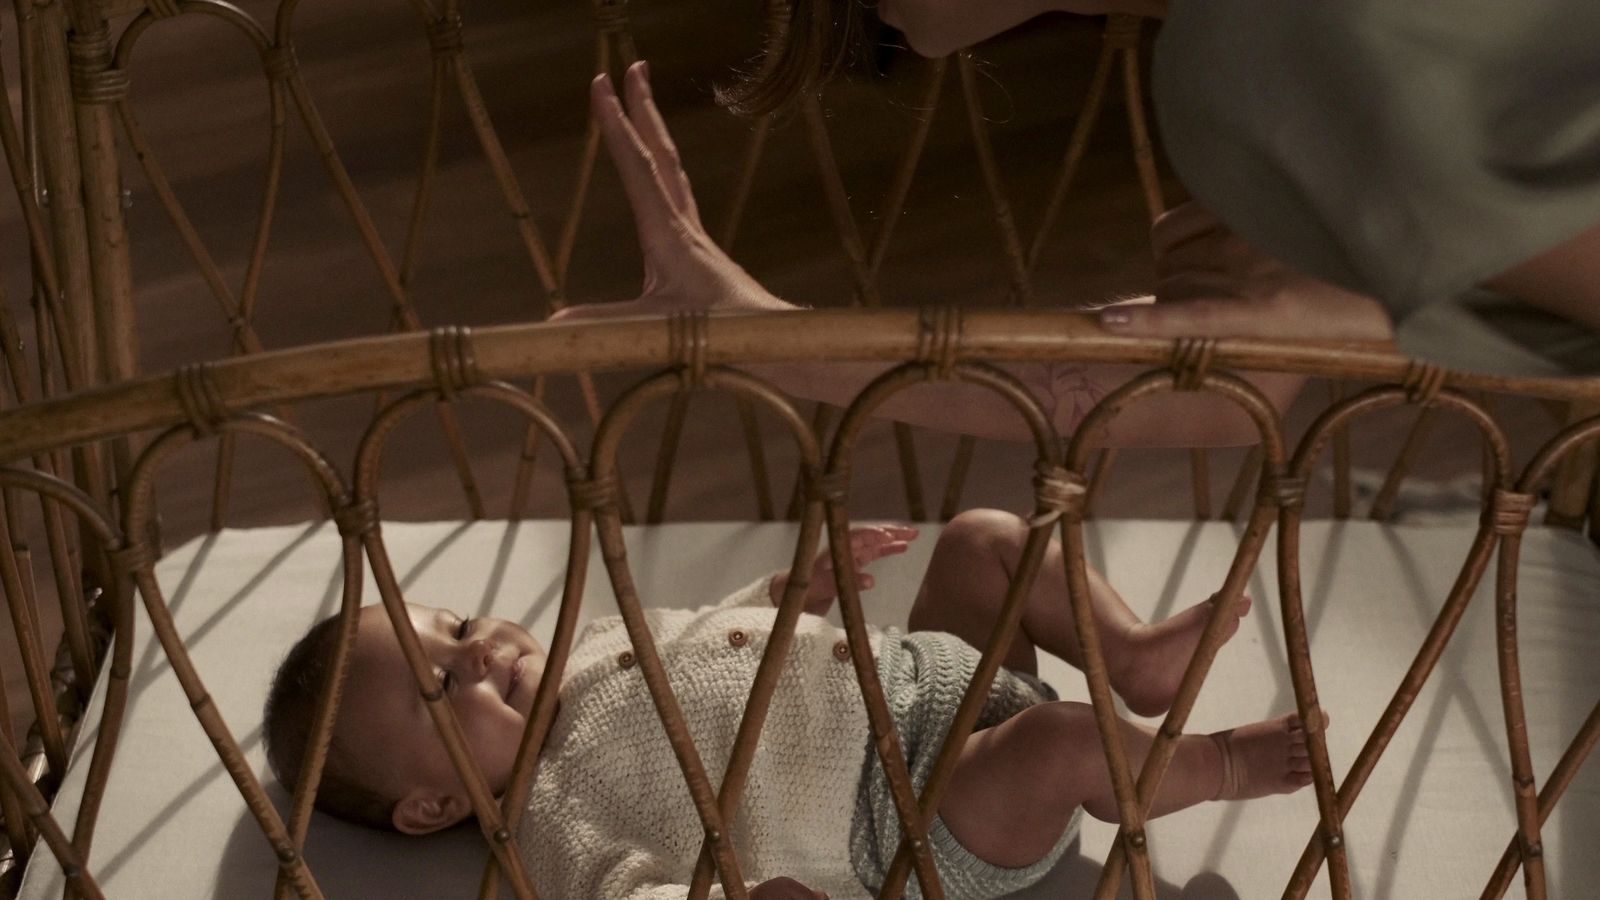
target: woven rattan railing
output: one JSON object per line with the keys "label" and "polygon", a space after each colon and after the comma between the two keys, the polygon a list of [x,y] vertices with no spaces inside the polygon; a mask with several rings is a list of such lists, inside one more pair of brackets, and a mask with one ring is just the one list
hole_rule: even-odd
{"label": "woven rattan railing", "polygon": [[[1557,464],[1600,434],[1600,417],[1562,429],[1517,469],[1505,433],[1474,396],[1479,390],[1578,400],[1600,393],[1597,384],[1461,375],[1406,361],[1380,349],[1235,341],[1158,341],[1109,337],[1082,316],[1040,312],[950,312],[850,311],[437,331],[262,354],[199,366],[0,413],[0,459],[19,461],[89,441],[131,435],[141,444],[120,518],[62,479],[21,466],[0,470],[8,494],[34,494],[80,520],[108,550],[113,647],[107,702],[91,757],[88,794],[71,831],[49,814],[7,734],[0,750],[8,828],[25,847],[39,834],[82,896],[98,896],[91,853],[94,824],[126,702],[131,630],[148,619],[216,751],[279,858],[283,888],[305,897],[321,896],[300,851],[334,711],[326,702],[288,821],[279,816],[214,706],[172,622],[153,568],[151,484],[179,447],[232,433],[257,435],[290,448],[321,490],[344,539],[343,654],[349,650],[364,554],[428,706],[470,794],[490,855],[481,895],[493,896],[502,878],[518,896],[534,896],[532,881],[510,843],[553,711],[554,689],[570,648],[593,531],[598,538],[636,653],[707,835],[695,896],[719,879],[732,897],[744,896],[737,854],[723,841],[799,611],[805,572],[795,569],[724,780],[719,786],[703,768],[652,645],[622,546],[617,448],[644,408],[699,391],[731,392],[776,417],[796,444],[804,488],[796,566],[809,559],[825,528],[832,548],[847,546],[849,474],[862,424],[889,395],[928,381],[960,381],[992,391],[1018,411],[1037,455],[1032,536],[991,639],[923,795],[913,794],[870,655],[848,553],[835,549],[841,604],[857,674],[902,818],[906,840],[882,896],[894,896],[914,876],[928,896],[941,896],[924,831],[1004,651],[1048,537],[1060,534],[1091,694],[1124,822],[1098,893],[1113,897],[1125,872],[1139,897],[1154,896],[1144,815],[1219,644],[1227,608],[1238,599],[1275,522],[1286,645],[1298,709],[1306,722],[1318,721],[1317,687],[1298,587],[1299,526],[1311,477],[1336,431],[1360,417],[1405,403],[1464,418],[1481,434],[1489,461],[1482,520],[1452,591],[1349,773],[1336,782],[1320,731],[1309,736],[1320,821],[1286,894],[1301,897],[1324,862],[1336,897],[1350,895],[1342,822],[1433,667],[1496,552],[1498,642],[1517,825],[1486,893],[1497,897],[1521,867],[1529,896],[1544,896],[1540,827],[1600,735],[1600,706],[1589,716],[1542,787],[1533,776],[1519,682],[1518,649],[1516,625],[1516,561],[1529,511]],[[394,428],[442,398],[494,402],[521,414],[554,448],[568,486],[572,534],[562,605],[547,671],[507,795],[496,803],[472,760],[409,623],[378,525],[377,472]],[[1261,449],[1249,519],[1213,615],[1142,771],[1134,771],[1118,744],[1107,672],[1087,604],[1081,533],[1090,457],[1109,423],[1143,397],[1171,391],[1213,392],[1239,405],[1256,425]],[[824,443],[782,394],[737,367],[765,362],[871,359],[885,363],[885,373],[859,394]],[[1036,398],[1002,368],[1007,362],[1039,360],[1140,363],[1151,368],[1102,400],[1072,434],[1058,435]],[[349,476],[294,427],[253,410],[348,392],[392,394],[360,444]],[[656,369],[609,405],[589,443],[514,381],[617,367]],[[1234,372],[1268,369],[1377,382],[1377,386],[1333,403],[1292,446],[1273,407]],[[28,608],[32,598],[6,575],[12,610]],[[147,616],[134,616],[134,585]]]}
{"label": "woven rattan railing", "polygon": [[[178,445],[202,437],[216,446],[209,526],[228,522],[238,436],[248,433],[289,445],[304,462],[314,491],[345,537],[347,567],[384,566],[372,483],[389,429],[424,408],[441,424],[468,515],[527,515],[541,446],[569,479],[575,553],[556,646],[568,641],[592,519],[609,554],[620,522],[664,520],[691,388],[713,387],[733,395],[748,453],[756,517],[799,519],[802,550],[844,524],[842,480],[863,410],[895,387],[926,378],[972,379],[1006,395],[1037,431],[1036,404],[972,360],[1126,361],[1172,372],[1109,398],[1069,445],[1039,432],[1041,514],[1070,541],[1108,479],[1117,450],[1096,448],[1093,430],[1134,394],[1174,387],[1224,392],[1254,412],[1263,433],[1216,512],[1251,522],[1229,587],[1234,597],[1274,514],[1290,554],[1304,486],[1324,447],[1331,447],[1334,514],[1353,515],[1348,424],[1383,407],[1414,405],[1419,414],[1368,513],[1387,518],[1433,424],[1454,415],[1483,433],[1487,524],[1464,570],[1475,580],[1498,546],[1502,572],[1514,571],[1519,503],[1552,480],[1548,520],[1577,528],[1590,519],[1596,454],[1582,443],[1600,399],[1594,385],[1458,376],[1411,365],[1379,350],[1223,342],[1183,345],[1109,338],[1078,318],[1028,311],[923,318],[915,311],[710,322],[703,342],[676,342],[662,324],[429,331],[416,284],[429,259],[428,223],[439,218],[442,149],[458,128],[479,155],[529,273],[528,317],[587,299],[570,277],[603,166],[592,122],[573,156],[521,170],[479,83],[470,15],[457,0],[395,4],[427,49],[427,110],[417,174],[398,240],[390,242],[318,99],[324,90],[299,64],[304,14],[295,0],[250,9],[212,0],[16,2],[20,116],[0,105],[0,136],[29,248],[32,326],[0,297],[1,382],[0,459],[13,463],[0,496],[0,580],[36,724],[32,741],[12,728],[14,696],[0,695],[1,817],[11,856],[0,856],[0,895],[41,835],[83,892],[92,895],[91,839],[100,795],[93,786],[70,836],[40,806],[64,771],[77,716],[109,640],[110,698],[97,736],[89,784],[104,786],[126,697],[134,582],[208,732],[281,856],[286,886],[316,894],[298,851],[310,810],[310,784],[300,786],[287,824],[270,811],[183,656],[149,569],[160,549],[151,480]],[[1117,17],[1106,23],[1091,75],[1030,228],[1019,222],[973,56],[926,62],[915,72],[917,109],[888,177],[868,191],[875,227],[837,158],[842,135],[815,98],[803,105],[793,130],[759,119],[739,138],[737,175],[713,231],[733,251],[757,212],[761,169],[781,140],[804,144],[849,280],[852,305],[879,307],[904,208],[922,176],[931,125],[956,101],[992,230],[974,245],[1001,262],[1007,303],[1036,306],[1038,273],[1117,77],[1129,131],[1130,174],[1151,217],[1164,207],[1157,159],[1143,111],[1139,49],[1150,23]],[[264,89],[259,128],[237,138],[261,146],[260,190],[233,213],[252,226],[247,252],[234,260],[212,243],[142,115],[145,49],[163,32],[201,19],[229,33]],[[377,305],[371,330],[395,335],[326,348],[271,351],[260,323],[285,182],[297,152],[314,155],[347,238],[369,259]],[[127,204],[151,199],[226,325],[225,360],[143,380]],[[1336,792],[1322,753],[1316,783],[1325,828],[1296,874],[1300,892],[1326,854],[1338,890],[1348,891],[1338,825],[1459,616],[1471,587],[1454,592],[1372,742]],[[912,365],[844,412],[821,405],[805,418],[766,387],[718,367],[737,362],[846,358]],[[511,490],[498,508],[484,496],[459,422],[458,401],[506,404],[528,419]],[[1277,421],[1221,370],[1282,369],[1332,379],[1329,409],[1292,455]],[[1540,875],[1537,829],[1597,735],[1593,715],[1536,799],[1524,743],[1512,742],[1520,832],[1497,877],[1504,883],[1524,859],[1531,893]],[[294,429],[303,399],[369,396],[379,412],[349,481]],[[1489,403],[1503,394],[1545,399],[1569,427],[1516,478]],[[665,421],[646,496],[636,497],[606,477],[615,439],[648,396],[665,398]],[[938,501],[925,497],[917,437],[897,423],[893,436],[910,518],[950,517],[959,508],[976,443],[958,442]],[[641,55],[634,20],[651,7],[594,0],[574,5],[594,36],[586,72],[612,72]],[[1166,759],[1158,751],[1140,777],[1113,762],[1128,829],[1119,847],[1145,896],[1150,878],[1139,814]],[[794,440],[803,469],[785,509],[759,430],[774,415]],[[496,858],[521,893],[528,885],[502,838],[515,827],[516,803],[495,811],[479,780],[468,780]],[[575,379],[593,441],[585,446],[543,403],[550,379]],[[678,368],[606,407],[593,377],[612,368]],[[718,795],[703,772],[685,771],[709,832],[735,803],[740,766]],[[1514,593],[1501,587],[1508,717],[1516,715]],[[558,215],[540,214],[528,185],[556,170],[570,176]],[[1213,515],[1208,456],[1190,454],[1195,516]],[[53,658],[40,621],[48,585],[57,596],[64,640]],[[1316,706],[1309,657],[1291,640],[1302,713]],[[736,871],[737,859],[712,840],[698,882]],[[1168,725],[1178,728],[1210,656],[1202,654]],[[925,854],[903,854],[896,876],[931,878]],[[767,41],[783,40],[784,3],[765,5]],[[913,837],[921,826],[902,776],[898,798]],[[433,704],[443,732],[465,765],[447,706]],[[549,697],[543,697],[527,746],[548,726]],[[857,649],[858,670],[870,699],[872,671]],[[515,795],[529,784],[532,759],[522,759]],[[379,578],[385,604],[397,602],[392,579]],[[1398,386],[1357,392],[1344,379]],[[1096,710],[1109,716],[1101,678]],[[950,357],[918,358],[943,345]]]}
{"label": "woven rattan railing", "polygon": [[[457,99],[540,288],[533,315],[570,303],[569,275],[598,161],[599,132],[591,122],[577,160],[561,160],[557,167],[575,172],[568,208],[555,223],[538,222],[479,88],[458,2],[411,4],[432,61],[422,158],[400,249],[386,245],[296,61],[298,2],[281,2],[268,22],[239,7],[210,0],[188,0],[111,8],[75,0],[21,16],[25,110],[23,134],[4,116],[5,148],[35,251],[35,280],[41,288],[40,346],[60,345],[53,367],[67,388],[126,378],[139,370],[124,202],[129,197],[115,163],[119,143],[132,152],[150,194],[169,219],[184,253],[227,324],[230,353],[255,354],[265,347],[256,323],[291,136],[303,130],[376,276],[392,330],[418,330],[423,322],[410,284],[428,254],[424,227],[434,204],[441,144],[449,129],[445,107]],[[882,268],[954,68],[974,156],[1015,304],[1032,304],[1034,273],[1102,113],[1112,76],[1120,71],[1134,164],[1147,210],[1154,217],[1165,205],[1141,97],[1140,20],[1124,17],[1109,21],[1094,71],[1038,221],[1029,236],[1018,224],[993,147],[976,65],[966,53],[926,65],[916,103],[923,112],[911,129],[877,208],[880,227],[869,235],[849,198],[824,110],[815,97],[802,104],[800,129],[817,168],[821,193],[854,285],[856,303],[879,304]],[[268,96],[258,140],[264,139],[261,195],[254,209],[242,206],[236,215],[254,217],[254,234],[236,287],[174,188],[161,147],[145,135],[138,104],[139,48],[174,19],[210,18],[242,38],[239,51],[253,54]],[[737,242],[774,129],[769,118],[752,126],[717,237],[727,247]],[[595,41],[591,72],[615,71],[638,56],[627,6],[596,0],[592,7]],[[486,514],[455,416],[446,403],[438,409],[470,516]],[[913,435],[902,425],[895,434],[911,519],[929,518]],[[676,403],[670,413],[646,519],[659,520],[686,407]],[[235,451],[231,435],[218,445],[211,523],[217,529],[226,521]],[[955,509],[974,446],[969,438],[959,446],[938,510],[946,519]],[[759,516],[777,516],[762,449],[750,440],[749,451]],[[94,496],[103,497],[129,463],[128,448],[114,443],[115,463],[108,475],[99,465],[80,464]],[[1194,456],[1196,511],[1211,514],[1206,459]],[[782,41],[786,5],[775,0],[767,10],[768,40]],[[523,471],[509,509],[514,517],[526,509],[529,483]],[[579,382],[588,410],[597,421],[599,399],[587,377]],[[755,428],[750,408],[739,402],[747,435]],[[81,194],[85,209],[69,203]]]}

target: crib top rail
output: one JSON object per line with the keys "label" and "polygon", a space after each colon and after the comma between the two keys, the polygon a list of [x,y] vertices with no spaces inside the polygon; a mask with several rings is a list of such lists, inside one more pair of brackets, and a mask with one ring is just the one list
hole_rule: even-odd
{"label": "crib top rail", "polygon": [[[0,412],[0,459],[16,460],[41,451],[182,422],[193,417],[349,393],[437,385],[444,391],[480,381],[515,379],[545,374],[661,366],[844,360],[935,362],[932,348],[946,347],[950,361],[981,360],[1132,363],[1159,367],[1173,365],[1190,341],[1121,337],[1105,333],[1090,315],[1053,310],[964,311],[942,327],[931,310],[846,309],[775,314],[500,326],[473,330],[450,328],[319,344],[202,364]],[[1398,383],[1429,392],[1449,388],[1567,401],[1600,401],[1600,379],[1533,378],[1448,371],[1412,361],[1381,344],[1209,339],[1208,364],[1217,368],[1283,372]],[[679,336],[684,328],[703,329],[701,342],[685,348]],[[953,342],[933,333],[941,327],[952,330]]]}

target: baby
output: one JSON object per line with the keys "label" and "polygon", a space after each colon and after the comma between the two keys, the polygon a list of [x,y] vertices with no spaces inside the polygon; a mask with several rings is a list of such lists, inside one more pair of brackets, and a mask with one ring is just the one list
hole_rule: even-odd
{"label": "baby", "polygon": [[[682,898],[704,835],[619,618],[596,620],[575,641],[517,841],[540,894],[558,898]],[[822,617],[836,599],[831,564],[825,553],[816,562],[799,622],[731,831],[754,900],[863,896],[880,885],[900,839],[900,827],[841,630]],[[1114,823],[1119,813],[1090,706],[1061,700],[1035,676],[1038,649],[1081,666],[1059,544],[1052,541],[1026,602],[1021,624],[930,827],[930,843],[948,897],[1000,897],[1029,885],[1051,869],[1075,835],[1080,811]],[[1028,525],[1009,513],[979,509],[958,515],[940,534],[904,631],[870,629],[872,651],[916,788],[921,790],[1018,565]],[[364,607],[318,803],[327,812],[365,824],[421,835],[461,822],[472,811],[381,607]],[[647,610],[653,636],[707,770],[715,781],[723,771],[787,577],[784,573],[764,578],[709,608]],[[495,792],[504,791],[547,657],[536,639],[514,623],[410,605],[412,623],[453,707],[474,757]],[[1155,817],[1207,800],[1250,798],[1295,791],[1311,781],[1304,729],[1290,714],[1209,735],[1183,735],[1150,810]],[[1098,572],[1089,571],[1091,602],[1114,689],[1137,715],[1157,715],[1168,709],[1210,612],[1210,600],[1157,623],[1142,623]],[[281,782],[294,784],[336,630],[328,619],[295,645],[274,681],[265,713],[269,760]],[[882,526],[851,531],[855,568],[905,550],[916,529]],[[1122,735],[1136,772],[1153,740],[1149,728],[1122,721]]]}

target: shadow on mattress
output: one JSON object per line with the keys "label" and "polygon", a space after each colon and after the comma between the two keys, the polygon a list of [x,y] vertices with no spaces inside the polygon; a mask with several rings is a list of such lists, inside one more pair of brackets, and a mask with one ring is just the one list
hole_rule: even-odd
{"label": "shadow on mattress", "polygon": [[[427,897],[436,900],[475,899],[485,853],[475,825],[468,823],[427,838],[415,838],[352,826],[320,816],[313,822],[306,855],[327,897]],[[249,814],[242,811],[236,819],[221,858],[214,897],[262,896],[277,876],[275,860]],[[1016,900],[1091,896],[1101,872],[1101,861],[1084,855],[1078,842],[1073,843],[1057,866],[1042,881],[1026,891],[1010,896]],[[1201,872],[1181,886],[1157,879],[1157,900],[1240,900],[1241,894],[1218,872]],[[289,797],[280,785],[268,784],[268,791],[281,812],[287,813]]]}

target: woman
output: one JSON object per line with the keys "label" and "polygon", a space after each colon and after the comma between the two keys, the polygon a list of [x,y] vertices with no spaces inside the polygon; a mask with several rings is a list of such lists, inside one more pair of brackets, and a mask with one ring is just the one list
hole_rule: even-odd
{"label": "woman", "polygon": [[[1402,350],[1452,367],[1537,375],[1600,374],[1600,104],[1600,4],[1570,0],[1540,3],[1265,0],[880,0],[877,12],[923,55],[945,55],[1048,11],[1166,16],[1155,55],[1155,106],[1168,154],[1190,194],[1229,226],[1189,203],[1155,226],[1157,254],[1185,247],[1175,266],[1225,276],[1218,289],[1193,292],[1184,287],[1209,279],[1180,277],[1157,288],[1157,299],[1198,301],[1108,312],[1102,322],[1115,331],[1138,335],[1221,334],[1295,338],[1325,333],[1305,312],[1323,302],[1319,289],[1241,242],[1234,232],[1295,269],[1378,299],[1395,318]],[[835,66],[858,14],[859,0],[797,0],[789,48],[730,96],[734,108],[768,109],[816,86],[819,74]]]}
{"label": "woman", "polygon": [[[642,296],[629,302],[570,307],[552,318],[565,321],[587,318],[659,315],[685,310],[728,312],[777,312],[797,309],[771,294],[717,247],[705,231],[686,175],[650,92],[647,64],[631,66],[625,79],[626,111],[604,75],[592,84],[593,109],[634,211],[646,268]],[[1383,341],[1389,337],[1388,319],[1372,300],[1295,273],[1265,258],[1231,235],[1192,230],[1192,219],[1169,216],[1157,230],[1157,264],[1162,290],[1175,304],[1211,302],[1187,299],[1246,280],[1264,293],[1270,282],[1272,296],[1259,299],[1310,325],[1320,340]],[[1202,447],[1253,443],[1257,438],[1254,424],[1231,402],[1219,397],[1159,395],[1140,401],[1113,421],[1104,438],[1109,445]],[[883,415],[912,424],[999,439],[1028,440],[1032,437],[1008,402],[985,390],[958,384],[903,392],[880,408]],[[1130,367],[1041,364],[1007,367],[1044,403],[1059,433],[1070,433],[1094,404],[1137,370]],[[885,368],[879,364],[794,364],[761,366],[756,372],[787,392],[806,399],[844,405]],[[1281,410],[1289,404],[1304,380],[1298,376],[1253,373],[1249,378]],[[1229,333],[1171,320],[1148,328],[1143,333],[1176,337]],[[1117,307],[1129,314],[1139,307]]]}

